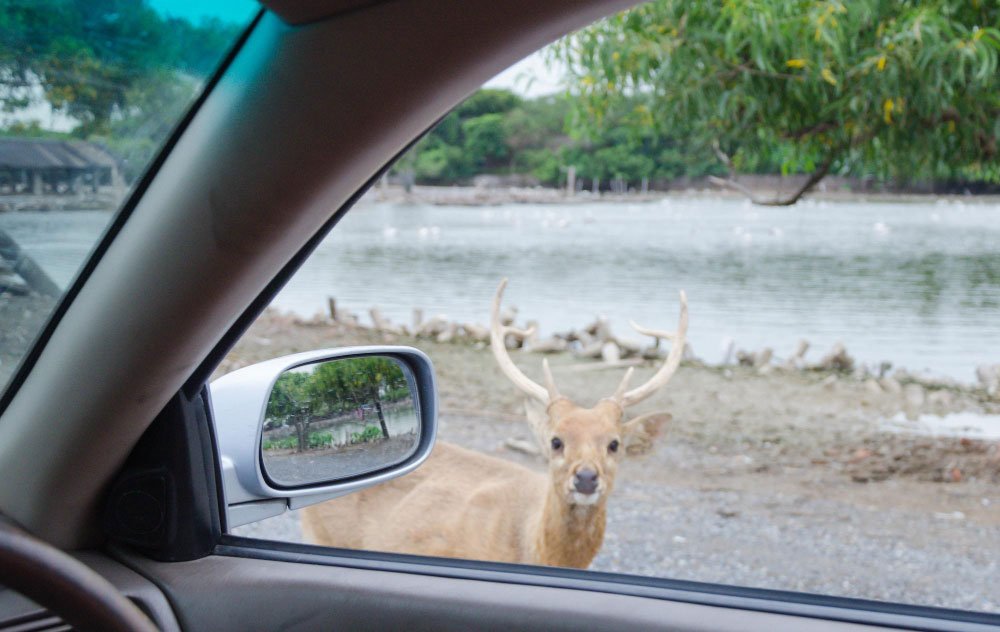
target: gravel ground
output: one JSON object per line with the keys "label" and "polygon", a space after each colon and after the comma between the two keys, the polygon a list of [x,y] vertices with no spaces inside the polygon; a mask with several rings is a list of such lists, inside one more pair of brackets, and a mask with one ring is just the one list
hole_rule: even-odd
{"label": "gravel ground", "polygon": [[[5,384],[11,376],[45,322],[54,306],[54,302],[52,298],[32,292],[23,295],[0,288],[0,384]],[[3,262],[0,258],[0,276],[3,272]]]}
{"label": "gravel ground", "polygon": [[[997,552],[1000,548],[1000,444],[988,441],[887,434],[881,421],[898,414],[942,414],[959,411],[996,415],[1000,405],[969,389],[941,389],[948,397],[921,399],[918,407],[908,409],[904,394],[873,391],[847,376],[805,372],[776,372],[766,377],[749,370],[683,365],[668,387],[634,411],[665,409],[675,416],[671,429],[648,459],[623,462],[609,505],[606,539],[591,569],[994,612],[1000,612]],[[414,345],[430,355],[436,366],[441,404],[440,439],[545,470],[541,458],[504,448],[510,438],[530,439],[520,396],[497,370],[489,352],[470,346],[401,338],[314,321],[305,322],[271,312],[259,321],[226,361],[222,371],[295,351],[352,344],[393,343]],[[550,358],[561,392],[585,404],[615,390],[621,371],[592,370],[564,355]],[[298,517],[291,513],[235,530],[240,535],[286,541],[302,541]],[[538,355],[513,354],[528,376],[539,376]],[[633,384],[646,379],[655,367],[639,366]]]}
{"label": "gravel ground", "polygon": [[[990,483],[957,490],[947,484],[927,495],[927,483],[894,480],[860,485],[843,476],[817,476],[812,467],[784,472],[760,472],[744,458],[718,455],[711,464],[683,441],[662,446],[654,455],[640,462],[625,463],[609,503],[607,535],[602,549],[590,568],[596,570],[986,611],[1000,612],[1000,589],[996,551],[1000,550],[1000,489]],[[540,471],[545,467],[540,459],[501,448],[505,439],[512,436],[528,437],[526,430],[512,432],[512,422],[478,418],[443,417],[441,435],[447,440],[514,460]],[[285,541],[302,542],[297,511],[236,530],[239,535]]]}
{"label": "gravel ground", "polygon": [[299,454],[291,450],[265,451],[263,461],[268,474],[272,479],[286,485],[295,485],[314,482],[318,480],[352,476],[378,469],[403,460],[414,452],[417,444],[417,431],[405,435],[366,444],[343,446],[319,450],[310,450]]}

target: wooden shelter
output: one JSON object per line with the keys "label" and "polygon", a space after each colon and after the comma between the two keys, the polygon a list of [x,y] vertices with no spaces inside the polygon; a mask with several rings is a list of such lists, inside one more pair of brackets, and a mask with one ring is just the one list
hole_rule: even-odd
{"label": "wooden shelter", "polygon": [[88,192],[96,193],[103,187],[111,187],[117,190],[123,187],[117,159],[105,148],[97,144],[85,141],[24,138],[0,138],[0,194],[34,195],[82,195]]}

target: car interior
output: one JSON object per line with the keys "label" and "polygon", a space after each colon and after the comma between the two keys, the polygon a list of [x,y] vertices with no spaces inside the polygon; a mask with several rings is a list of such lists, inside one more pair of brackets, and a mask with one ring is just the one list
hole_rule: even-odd
{"label": "car interior", "polygon": [[[629,6],[629,0],[488,2],[481,0],[264,0],[262,8],[137,184],[0,398],[0,616],[0,630],[437,630],[456,629],[583,630],[988,630],[1000,625],[997,615],[771,590],[573,570],[336,549],[231,536],[209,378],[222,359],[321,240],[403,151],[490,77],[562,35]],[[61,432],[53,433],[46,420],[57,420]]]}

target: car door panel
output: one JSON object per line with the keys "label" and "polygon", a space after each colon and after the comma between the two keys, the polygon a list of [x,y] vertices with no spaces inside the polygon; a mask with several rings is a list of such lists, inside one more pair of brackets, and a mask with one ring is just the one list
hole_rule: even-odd
{"label": "car door panel", "polygon": [[669,630],[686,631],[810,630],[840,632],[877,628],[844,621],[825,620],[636,596],[498,581],[487,581],[220,555],[214,555],[197,561],[166,564],[135,558],[130,562],[155,579],[170,599],[186,627],[223,631],[268,630],[306,631],[340,629],[388,630],[505,629],[549,631],[610,630]]}

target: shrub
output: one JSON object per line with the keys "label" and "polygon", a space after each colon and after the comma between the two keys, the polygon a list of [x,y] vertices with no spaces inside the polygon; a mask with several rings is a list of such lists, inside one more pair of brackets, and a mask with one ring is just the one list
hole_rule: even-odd
{"label": "shrub", "polygon": [[262,444],[262,450],[289,449],[293,449],[298,447],[298,443],[296,437],[287,437],[274,441],[264,441]]}
{"label": "shrub", "polygon": [[367,426],[363,432],[357,433],[359,432],[352,433],[351,442],[352,444],[361,443],[365,443],[378,440],[382,436],[382,432],[378,426]]}
{"label": "shrub", "polygon": [[328,432],[320,432],[316,433],[311,433],[309,437],[309,448],[315,448],[328,447],[332,444],[333,440],[332,434]]}

